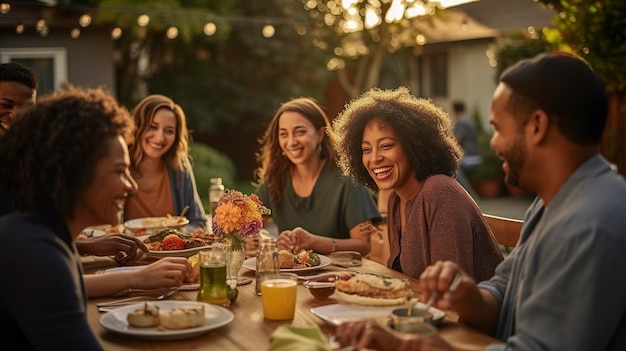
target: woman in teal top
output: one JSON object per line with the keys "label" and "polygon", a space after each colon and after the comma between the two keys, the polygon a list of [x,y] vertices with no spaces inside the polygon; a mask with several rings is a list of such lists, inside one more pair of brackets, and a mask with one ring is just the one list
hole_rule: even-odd
{"label": "woman in teal top", "polygon": [[375,226],[381,218],[371,193],[363,186],[354,184],[350,179],[342,174],[336,163],[336,155],[332,145],[332,131],[328,118],[321,108],[312,98],[297,98],[282,104],[271,121],[261,141],[262,146],[259,155],[260,166],[257,170],[259,185],[256,193],[264,204],[271,209],[273,218],[280,231],[277,243],[278,248],[296,252],[301,249],[312,250],[318,253],[327,254],[340,250],[351,250],[366,254],[370,251],[370,237],[376,230]]}

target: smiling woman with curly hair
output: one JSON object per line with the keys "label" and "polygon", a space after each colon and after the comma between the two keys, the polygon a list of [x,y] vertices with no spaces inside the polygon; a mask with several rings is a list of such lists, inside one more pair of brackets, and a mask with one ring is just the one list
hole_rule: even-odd
{"label": "smiling woman with curly hair", "polygon": [[450,118],[444,111],[428,100],[412,96],[407,88],[402,87],[395,90],[372,89],[347,105],[345,109],[335,120],[333,125],[338,137],[335,144],[339,157],[339,164],[345,173],[373,190],[391,191],[388,202],[388,224],[390,248],[390,256],[387,263],[388,267],[417,278],[427,266],[439,260],[451,260],[460,264],[466,272],[478,280],[487,279],[493,275],[495,267],[503,258],[498,246],[474,200],[453,177],[458,167],[462,152],[452,132]]}

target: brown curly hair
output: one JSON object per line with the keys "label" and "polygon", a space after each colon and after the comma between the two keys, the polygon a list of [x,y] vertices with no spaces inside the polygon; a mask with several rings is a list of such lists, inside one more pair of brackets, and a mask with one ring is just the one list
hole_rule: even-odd
{"label": "brown curly hair", "polygon": [[140,143],[141,136],[146,133],[153,121],[157,110],[164,108],[173,112],[177,120],[176,136],[172,147],[162,156],[165,162],[171,167],[182,172],[189,163],[189,145],[190,141],[186,118],[182,107],[174,102],[171,98],[158,94],[153,94],[146,97],[139,102],[131,112],[137,127],[135,135],[136,143],[129,145],[129,149],[133,171],[138,173],[138,169],[144,157],[144,153]]}
{"label": "brown curly hair", "polygon": [[282,104],[276,112],[269,124],[264,134],[259,140],[261,146],[260,150],[256,155],[257,161],[261,164],[255,171],[255,175],[257,179],[257,185],[266,183],[270,191],[271,197],[276,203],[280,202],[286,179],[286,173],[293,164],[287,157],[283,156],[278,137],[280,116],[287,111],[299,113],[312,123],[315,129],[325,128],[326,136],[322,141],[321,146],[320,158],[329,160],[336,165],[336,153],[332,146],[334,137],[329,119],[321,107],[314,99],[307,97],[299,97],[291,100]]}
{"label": "brown curly hair", "polygon": [[109,148],[102,146],[114,141],[120,134],[127,142],[132,141],[134,124],[127,110],[121,106],[111,94],[103,89],[83,89],[69,85],[63,89],[40,98],[36,104],[20,111],[14,123],[7,133],[0,141],[0,169],[15,210],[20,211],[28,211],[53,208],[62,218],[73,218],[76,205],[80,197],[92,182],[97,162],[108,155]]}
{"label": "brown curly hair", "polygon": [[444,174],[454,177],[463,153],[453,133],[450,116],[429,100],[411,95],[407,87],[401,87],[395,90],[382,90],[378,88],[371,89],[349,103],[333,122],[333,127],[336,133],[335,147],[339,156],[339,165],[345,174],[349,175],[358,183],[362,184],[375,191],[379,189],[362,162],[362,138],[365,125],[373,118],[381,124],[391,128],[403,147],[412,167],[416,172],[418,182],[433,174]]}

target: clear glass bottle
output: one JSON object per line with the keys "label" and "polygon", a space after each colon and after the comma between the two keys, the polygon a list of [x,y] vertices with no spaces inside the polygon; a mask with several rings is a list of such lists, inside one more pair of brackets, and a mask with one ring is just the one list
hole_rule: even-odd
{"label": "clear glass bottle", "polygon": [[261,295],[261,283],[264,279],[278,275],[280,271],[279,259],[279,255],[275,239],[269,238],[261,240],[259,248],[256,257],[256,291],[257,295]]}
{"label": "clear glass bottle", "polygon": [[220,198],[224,193],[225,189],[222,183],[222,178],[210,178],[210,184],[208,194],[210,206],[210,212],[211,216],[214,216]]}

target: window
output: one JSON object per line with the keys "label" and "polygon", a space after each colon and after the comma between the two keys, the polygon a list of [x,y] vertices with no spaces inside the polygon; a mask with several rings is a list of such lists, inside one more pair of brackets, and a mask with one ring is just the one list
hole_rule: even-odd
{"label": "window", "polygon": [[0,62],[4,63],[13,61],[25,64],[34,70],[39,87],[37,96],[42,95],[60,88],[67,80],[67,54],[65,48],[22,48],[6,49],[0,49]]}
{"label": "window", "polygon": [[429,54],[430,70],[431,96],[436,97],[447,97],[448,93],[447,85],[448,79],[448,60],[447,53],[443,52],[444,53],[434,53],[430,55]]}

